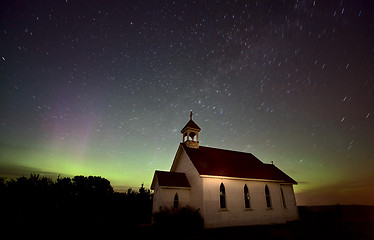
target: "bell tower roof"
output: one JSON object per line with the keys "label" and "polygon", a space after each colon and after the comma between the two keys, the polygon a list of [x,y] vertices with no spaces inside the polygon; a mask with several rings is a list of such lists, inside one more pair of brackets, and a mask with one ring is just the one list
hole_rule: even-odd
{"label": "bell tower roof", "polygon": [[183,134],[183,143],[186,143],[188,147],[197,148],[199,147],[199,133],[201,129],[192,119],[192,116],[193,114],[191,110],[190,115],[190,119],[180,132]]}
{"label": "bell tower roof", "polygon": [[189,120],[186,125],[185,125],[181,131],[182,134],[185,130],[189,129],[193,129],[199,131],[202,129],[192,120]]}

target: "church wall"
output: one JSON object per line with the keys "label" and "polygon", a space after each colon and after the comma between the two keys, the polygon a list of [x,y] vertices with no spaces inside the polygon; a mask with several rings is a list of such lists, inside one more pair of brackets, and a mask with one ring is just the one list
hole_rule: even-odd
{"label": "church wall", "polygon": [[152,213],[154,213],[158,211],[159,211],[159,207],[161,206],[161,199],[162,195],[160,193],[160,188],[157,184],[154,190],[153,201],[152,209]]}
{"label": "church wall", "polygon": [[293,186],[292,184],[281,184],[280,187],[282,188],[284,196],[286,208],[284,209],[285,217],[287,221],[292,221],[297,220],[299,219],[298,210],[294,193]]}
{"label": "church wall", "polygon": [[162,209],[168,208],[169,209],[173,208],[174,204],[174,197],[176,193],[178,194],[179,206],[179,207],[183,207],[189,205],[190,203],[190,189],[183,188],[179,188],[161,187],[157,186],[157,189],[155,189],[155,192],[153,204],[153,213],[160,211]]}
{"label": "church wall", "polygon": [[[268,224],[283,223],[292,218],[293,214],[285,214],[285,210],[283,207],[280,190],[280,184],[275,182],[240,180],[236,180],[224,178],[217,178],[203,177],[204,201],[204,216],[205,226],[208,228],[247,225]],[[220,183],[224,184],[226,192],[226,209],[220,209]],[[247,184],[250,196],[250,209],[245,209],[244,196],[244,184]],[[285,186],[284,193],[288,205],[293,204],[291,195],[293,192],[289,186]],[[268,209],[266,205],[265,192],[265,185],[267,185],[270,191],[272,208]],[[289,216],[286,219],[285,215]],[[291,206],[289,210],[292,210]]]}
{"label": "church wall", "polygon": [[173,172],[184,172],[189,182],[191,187],[190,194],[190,206],[195,208],[196,209],[202,209],[203,207],[203,203],[202,198],[203,200],[202,191],[202,180],[198,172],[189,158],[187,154],[181,146],[180,147],[176,156],[172,167],[170,171]]}

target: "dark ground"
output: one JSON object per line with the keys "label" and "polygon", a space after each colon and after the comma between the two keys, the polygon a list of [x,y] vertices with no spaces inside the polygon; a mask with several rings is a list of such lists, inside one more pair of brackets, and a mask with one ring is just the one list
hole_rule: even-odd
{"label": "dark ground", "polygon": [[[327,206],[299,207],[300,221],[290,222],[286,224],[258,226],[235,227],[216,229],[210,229],[199,232],[193,233],[187,230],[180,233],[183,239],[202,239],[207,240],[212,239],[216,240],[231,239],[275,239],[279,240],[288,239],[334,239],[338,240],[343,239],[374,239],[374,206],[341,205]],[[155,234],[161,236],[166,232],[159,232],[155,229],[150,228],[142,234],[147,235],[147,231],[151,231]],[[169,239],[174,239],[178,235],[171,234]]]}
{"label": "dark ground", "polygon": [[[132,226],[125,223],[114,224],[111,222],[108,224],[103,224],[87,225],[83,222],[77,225],[74,221],[68,221],[63,224],[45,226],[41,225],[36,222],[29,224],[3,229],[2,233],[7,233],[15,237],[29,237],[36,236],[40,239],[49,238],[65,239],[72,238],[80,238],[89,239],[91,238],[116,239],[196,239],[207,240],[212,239],[216,240],[231,239],[237,240],[246,239],[274,239],[278,240],[293,239],[297,240],[315,239],[319,240],[324,239],[374,239],[374,206],[342,205],[336,205],[332,206],[317,206],[299,207],[300,220],[286,224],[257,226],[233,227],[216,229],[198,230],[189,229],[182,226],[178,229],[173,229],[167,226],[162,227],[156,227],[149,224],[145,224],[137,226]],[[80,221],[75,218],[75,222]],[[57,220],[51,220],[52,223]]]}

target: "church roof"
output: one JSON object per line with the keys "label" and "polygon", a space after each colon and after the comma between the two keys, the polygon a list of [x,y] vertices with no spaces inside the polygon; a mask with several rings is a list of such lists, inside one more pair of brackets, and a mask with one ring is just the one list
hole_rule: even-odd
{"label": "church roof", "polygon": [[183,133],[185,129],[190,128],[195,129],[199,131],[202,129],[191,119],[190,119],[181,131],[181,133]]}
{"label": "church roof", "polygon": [[261,162],[260,160],[250,153],[241,152],[207,147],[201,146],[197,149],[188,147],[183,143],[181,144],[200,175],[224,176],[228,177],[247,178],[281,181],[294,184],[298,183],[278,168],[272,164],[266,164]]}
{"label": "church roof", "polygon": [[155,171],[154,180],[153,178],[151,189],[154,189],[155,180],[157,180],[159,185],[159,186],[172,187],[182,187],[187,188],[191,187],[186,177],[185,173],[177,172],[156,171]]}

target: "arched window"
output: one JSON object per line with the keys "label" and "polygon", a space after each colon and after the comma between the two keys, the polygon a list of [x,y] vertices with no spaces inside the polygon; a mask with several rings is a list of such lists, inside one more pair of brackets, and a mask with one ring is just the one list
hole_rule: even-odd
{"label": "arched window", "polygon": [[180,207],[179,206],[179,200],[177,192],[174,197],[173,207],[176,208]]}
{"label": "arched window", "polygon": [[245,208],[249,209],[250,207],[250,198],[248,188],[246,184],[244,186],[244,198]]}
{"label": "arched window", "polygon": [[282,203],[284,208],[286,208],[286,204],[283,191],[282,186],[280,189],[281,193]]}
{"label": "arched window", "polygon": [[225,209],[226,207],[226,199],[225,188],[223,184],[224,183],[221,183],[220,188],[220,207],[221,209]]}
{"label": "arched window", "polygon": [[271,201],[270,192],[268,187],[266,184],[265,188],[265,192],[266,204],[267,208],[272,208]]}

